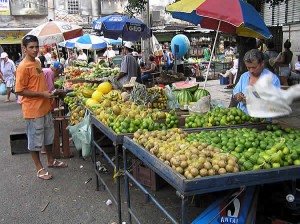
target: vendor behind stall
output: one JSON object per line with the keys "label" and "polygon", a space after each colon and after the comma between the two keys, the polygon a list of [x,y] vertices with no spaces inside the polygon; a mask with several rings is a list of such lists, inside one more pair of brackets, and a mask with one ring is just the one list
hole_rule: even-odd
{"label": "vendor behind stall", "polygon": [[246,53],[244,57],[244,61],[249,72],[245,72],[241,77],[239,81],[233,91],[234,98],[238,101],[238,105],[237,107],[247,114],[248,114],[247,108],[246,105],[246,87],[250,85],[251,86],[253,86],[259,79],[261,77],[268,74],[272,74],[273,78],[272,84],[276,87],[280,88],[280,82],[277,76],[268,70],[264,68],[264,57],[263,52],[256,49],[252,49]]}
{"label": "vendor behind stall", "polygon": [[119,75],[116,76],[116,79],[122,84],[123,84],[130,81],[131,77],[137,77],[137,75],[138,65],[136,60],[133,56],[132,53],[134,49],[134,47],[133,43],[128,41],[129,42],[125,42],[124,47],[124,56],[122,59],[121,65],[120,67],[120,71]]}

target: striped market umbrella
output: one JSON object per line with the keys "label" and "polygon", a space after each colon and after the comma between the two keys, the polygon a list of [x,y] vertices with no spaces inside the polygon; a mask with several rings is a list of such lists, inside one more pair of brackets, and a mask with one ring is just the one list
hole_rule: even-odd
{"label": "striped market umbrella", "polygon": [[94,50],[104,48],[107,46],[107,42],[102,38],[98,36],[94,35],[87,34],[83,35],[83,36],[66,41],[65,47],[69,48],[73,48],[75,47],[83,49]]}
{"label": "striped market umbrella", "polygon": [[204,85],[204,90],[206,85],[208,75],[219,31],[231,34],[236,34],[240,36],[259,38],[264,39],[272,36],[258,12],[257,12],[253,6],[241,0],[182,0],[166,7],[166,10],[170,12],[174,18],[180,19],[198,25],[198,24],[203,28],[211,29],[217,31],[208,67]]}
{"label": "striped market umbrella", "polygon": [[200,24],[200,27],[214,30],[218,30],[226,33],[235,34],[242,36],[258,38],[263,39],[271,37],[271,34],[265,24],[263,20],[259,14],[253,6],[241,0],[182,0],[177,2],[166,7],[167,11],[171,12],[172,16],[175,18],[190,22],[196,25]]}
{"label": "striped market umbrella", "polygon": [[50,21],[50,22],[45,23],[35,28],[26,35],[33,35],[38,37],[39,41],[39,45],[41,46],[59,43],[73,38],[82,36],[83,34],[82,28],[80,26],[72,24],[65,22],[54,21]]}

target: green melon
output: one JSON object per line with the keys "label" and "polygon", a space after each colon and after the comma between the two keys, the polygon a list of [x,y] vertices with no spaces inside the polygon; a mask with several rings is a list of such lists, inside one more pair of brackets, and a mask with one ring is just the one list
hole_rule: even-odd
{"label": "green melon", "polygon": [[194,94],[193,97],[194,101],[197,101],[203,97],[206,96],[210,95],[210,93],[206,90],[202,89],[198,89]]}
{"label": "green melon", "polygon": [[185,90],[180,91],[180,92],[177,97],[178,97],[178,101],[181,105],[188,104],[193,101],[193,96],[190,91],[189,91],[185,89]]}

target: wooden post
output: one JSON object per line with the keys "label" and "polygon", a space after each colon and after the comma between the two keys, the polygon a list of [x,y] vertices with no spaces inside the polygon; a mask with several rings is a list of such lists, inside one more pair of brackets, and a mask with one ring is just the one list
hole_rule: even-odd
{"label": "wooden post", "polygon": [[65,158],[67,157],[71,157],[70,153],[69,142],[69,131],[66,129],[68,125],[68,119],[64,118],[62,121],[62,137],[63,153]]}

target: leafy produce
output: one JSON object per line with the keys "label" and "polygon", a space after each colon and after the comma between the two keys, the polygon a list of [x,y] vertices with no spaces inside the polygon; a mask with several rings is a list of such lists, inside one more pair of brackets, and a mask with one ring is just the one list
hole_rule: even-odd
{"label": "leafy produce", "polygon": [[231,108],[225,108],[215,107],[212,111],[208,111],[205,115],[201,114],[192,114],[185,119],[185,127],[188,128],[208,127],[217,126],[224,126],[240,124],[246,123],[250,123],[265,122],[266,120],[264,119],[254,118],[247,115],[242,111],[239,109],[233,107]]}
{"label": "leafy produce", "polygon": [[61,79],[57,79],[54,83],[54,87],[57,89],[61,89],[63,85],[63,80]]}
{"label": "leafy produce", "polygon": [[77,61],[75,60],[71,63],[73,63],[73,66],[78,67],[88,67],[88,63],[85,61]]}
{"label": "leafy produce", "polygon": [[211,146],[209,146],[205,143],[201,144],[197,142],[190,143],[184,140],[189,135],[181,129],[174,128],[167,131],[164,130],[160,131],[154,131],[150,132],[141,130],[135,131],[133,140],[135,141],[170,166],[175,170],[189,179],[222,174],[239,172],[239,170],[236,157],[229,155],[219,153],[221,149]]}

